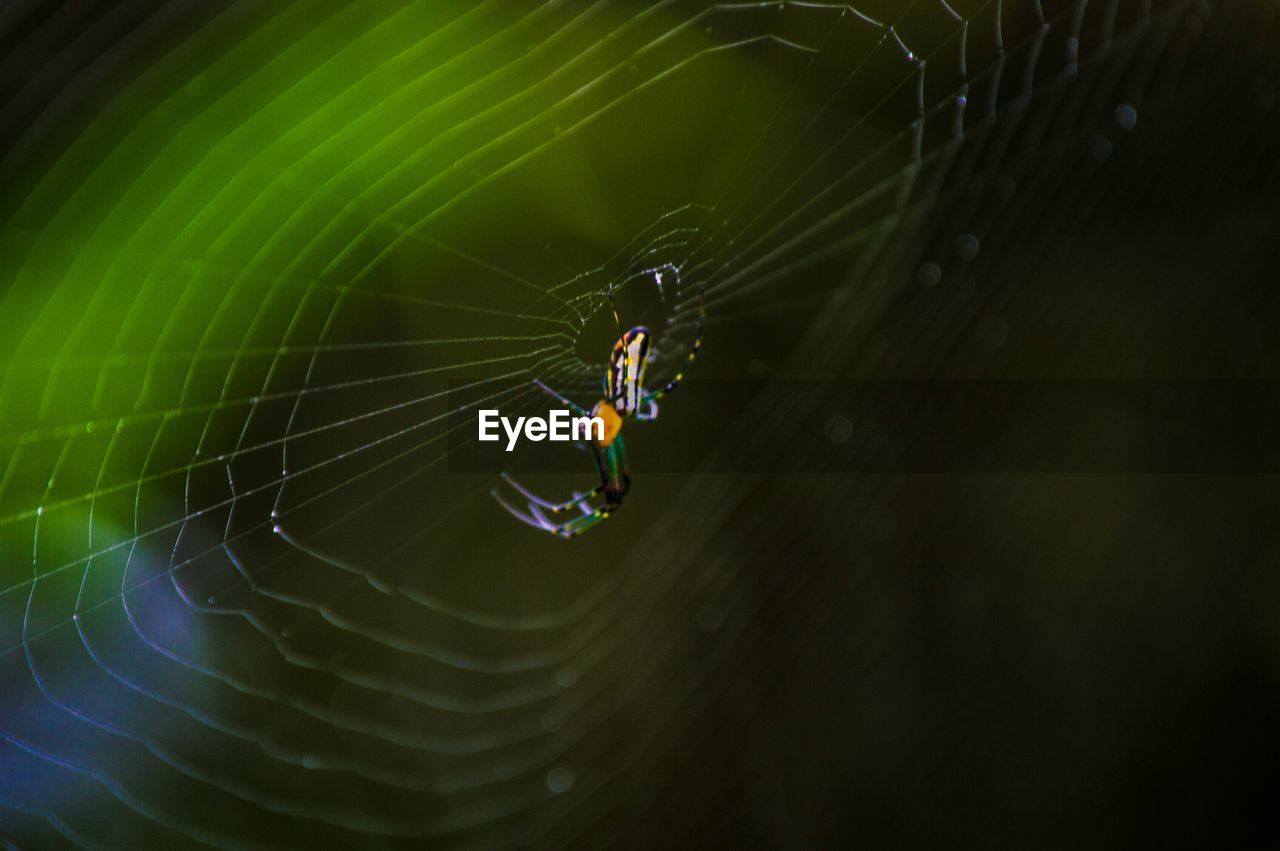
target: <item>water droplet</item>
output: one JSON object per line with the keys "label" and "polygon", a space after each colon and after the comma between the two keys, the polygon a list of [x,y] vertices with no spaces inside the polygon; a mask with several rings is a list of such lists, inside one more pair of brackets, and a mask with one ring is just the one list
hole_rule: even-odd
{"label": "water droplet", "polygon": [[942,271],[939,265],[933,262],[926,262],[919,267],[917,274],[918,281],[923,287],[928,288],[934,287],[940,282],[942,275]]}
{"label": "water droplet", "polygon": [[564,668],[559,671],[556,676],[556,680],[558,685],[563,688],[569,688],[576,684],[578,680],[578,674],[576,670],[572,668]]}
{"label": "water droplet", "polygon": [[568,791],[573,785],[576,778],[572,771],[562,766],[558,766],[548,771],[546,775],[545,782],[548,790],[555,794],[562,794]]}
{"label": "water droplet", "polygon": [[1116,108],[1116,120],[1121,129],[1127,132],[1132,130],[1135,126],[1138,118],[1137,111],[1131,104],[1123,104]]}
{"label": "water droplet", "polygon": [[966,233],[959,236],[956,243],[956,249],[959,256],[965,261],[969,261],[976,257],[980,249],[980,241],[977,236],[971,233]]}
{"label": "water droplet", "polygon": [[849,440],[853,431],[853,424],[847,416],[839,414],[830,417],[825,426],[825,434],[829,442],[836,445],[843,444]]}

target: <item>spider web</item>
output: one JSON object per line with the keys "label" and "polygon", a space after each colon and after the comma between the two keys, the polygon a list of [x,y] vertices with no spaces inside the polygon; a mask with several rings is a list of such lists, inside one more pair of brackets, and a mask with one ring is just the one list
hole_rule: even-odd
{"label": "spider web", "polygon": [[[1192,9],[1187,4],[889,1],[857,3],[350,5],[125,8],[90,20],[14,7],[5,33],[39,69],[9,91],[4,183],[5,366],[0,405],[7,459],[0,477],[0,815],[14,837],[78,845],[375,843],[425,839],[487,848],[586,841],[639,782],[629,771],[657,730],[678,736],[680,696],[698,689],[705,672],[667,669],[659,661],[690,625],[665,604],[690,558],[708,562],[700,582],[722,590],[718,604],[696,608],[696,631],[725,643],[751,638],[724,618],[750,587],[735,563],[680,547],[682,527],[712,528],[742,497],[734,480],[657,481],[616,520],[570,548],[514,524],[487,498],[494,477],[449,472],[464,416],[482,405],[521,415],[546,406],[532,378],[590,405],[611,339],[606,293],[616,292],[626,323],[654,325],[663,379],[687,355],[698,291],[705,299],[709,338],[698,368],[727,377],[835,369],[865,318],[892,296],[880,270],[903,263],[926,288],[1000,242],[984,207],[947,193],[960,174],[1006,173],[1079,133],[1068,94],[1145,54],[1160,55]],[[1061,120],[1002,137],[1003,118],[1044,100]],[[725,452],[767,451],[783,431],[767,409],[758,430]],[[550,493],[590,482],[590,465],[571,452]],[[676,432],[645,434],[634,468]],[[58,44],[76,45],[75,61],[57,64]]]}

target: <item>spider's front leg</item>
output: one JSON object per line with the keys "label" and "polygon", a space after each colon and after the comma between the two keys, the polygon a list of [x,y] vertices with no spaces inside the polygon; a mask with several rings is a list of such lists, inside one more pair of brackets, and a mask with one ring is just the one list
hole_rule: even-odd
{"label": "spider's front leg", "polygon": [[684,379],[685,373],[696,359],[702,345],[705,328],[705,311],[703,293],[699,289],[698,298],[697,329],[688,354],[683,364],[672,379],[664,386],[658,390],[645,394],[640,403],[650,405],[646,419],[653,419],[656,415],[656,401],[675,390]]}
{"label": "spider's front leg", "polygon": [[532,383],[580,416],[590,416],[586,410],[554,390],[538,379],[534,379]]}

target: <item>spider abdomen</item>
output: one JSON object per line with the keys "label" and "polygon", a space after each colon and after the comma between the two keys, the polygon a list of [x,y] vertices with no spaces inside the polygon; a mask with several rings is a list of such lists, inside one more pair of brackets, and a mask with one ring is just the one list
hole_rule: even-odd
{"label": "spider abdomen", "polygon": [[606,400],[600,400],[593,409],[591,413],[593,417],[598,417],[604,422],[603,438],[596,440],[597,445],[603,448],[609,447],[620,432],[623,424],[623,418],[616,408]]}

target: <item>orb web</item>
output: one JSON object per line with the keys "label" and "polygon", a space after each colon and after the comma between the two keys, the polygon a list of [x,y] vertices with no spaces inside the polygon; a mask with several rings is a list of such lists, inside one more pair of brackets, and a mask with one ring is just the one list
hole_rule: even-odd
{"label": "orb web", "polygon": [[[18,835],[59,836],[77,846],[178,842],[214,844],[427,840],[492,848],[587,837],[594,804],[628,787],[626,755],[657,733],[678,733],[680,701],[699,688],[693,669],[646,690],[645,672],[616,662],[626,646],[663,659],[663,595],[673,589],[681,552],[664,528],[715,521],[740,498],[727,483],[698,480],[682,514],[628,533],[644,547],[597,544],[550,584],[520,568],[529,541],[487,499],[492,477],[449,473],[470,412],[486,406],[527,414],[545,404],[534,378],[589,403],[609,344],[607,295],[660,332],[657,373],[685,357],[700,292],[713,334],[776,323],[782,338],[751,353],[766,363],[829,363],[848,341],[840,329],[890,296],[873,272],[907,255],[910,287],[947,290],[958,268],[1001,249],[984,208],[947,193],[957,178],[1078,132],[1049,119],[1070,114],[1084,69],[1136,55],[1187,10],[1134,4],[918,1],[909,3],[519,4],[281,7],[268,13],[237,2],[218,12],[102,12],[92,26],[130,38],[135,58],[38,72],[8,102],[35,110],[8,141],[3,202],[6,353],[0,396],[6,459],[0,479],[1,760],[23,779],[0,781],[0,807]],[[746,639],[735,609],[765,577],[711,557],[705,580],[724,593],[697,606],[696,629],[725,643]],[[64,17],[24,20],[16,13],[7,38],[36,54],[69,35]],[[1122,131],[1141,132],[1140,87],[1113,109]],[[1001,138],[1007,115],[1048,103],[1044,120]],[[76,92],[96,73],[112,82],[97,101]],[[776,556],[783,540],[765,535],[761,558]]]}

